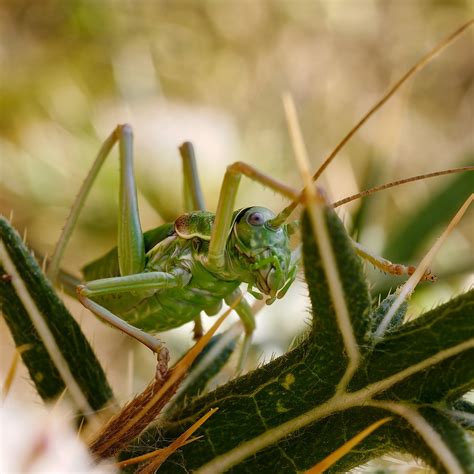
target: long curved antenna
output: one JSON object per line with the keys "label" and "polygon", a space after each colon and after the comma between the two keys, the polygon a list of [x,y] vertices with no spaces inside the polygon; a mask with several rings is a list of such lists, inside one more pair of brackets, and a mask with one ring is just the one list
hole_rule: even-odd
{"label": "long curved antenna", "polygon": [[[323,162],[311,178],[314,183],[317,180],[339,152],[370,117],[384,105],[406,81],[430,62],[464,32],[468,28],[474,23],[474,19],[471,19],[460,27],[439,43],[429,52],[424,56],[401,77],[388,91],[358,122],[344,137]],[[297,206],[305,191],[301,191],[299,198],[292,201],[274,220],[276,225],[284,222]]]}
{"label": "long curved antenna", "polygon": [[426,65],[448,46],[469,27],[474,23],[474,19],[471,19],[438,44],[428,53],[423,57],[402,76],[376,104],[370,109],[348,133],[328,156],[312,177],[313,182],[317,180],[337,154],[345,145],[361,126],[379,109],[384,105],[407,80]]}
{"label": "long curved antenna", "polygon": [[378,192],[387,189],[401,185],[417,181],[435,177],[467,171],[474,171],[474,166],[467,166],[465,167],[453,168],[435,172],[415,176],[379,185],[368,189],[335,202],[331,204],[335,208],[361,198]]}

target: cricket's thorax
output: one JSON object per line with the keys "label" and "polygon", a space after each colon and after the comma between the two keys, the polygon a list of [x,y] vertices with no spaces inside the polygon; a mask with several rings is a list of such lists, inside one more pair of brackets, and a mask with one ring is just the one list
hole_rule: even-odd
{"label": "cricket's thorax", "polygon": [[203,264],[207,254],[208,243],[196,237],[189,239],[185,239],[175,234],[160,242],[147,253],[146,271],[154,271],[174,273],[178,268],[184,270],[190,274],[189,282],[182,288],[161,289],[156,291],[149,290],[131,293],[117,305],[109,301],[105,304],[109,309],[116,311],[118,315],[135,326],[147,331],[165,331],[182,325],[192,320],[203,310],[210,315],[216,314],[222,306],[222,300],[239,286],[240,280],[225,280],[207,270]]}

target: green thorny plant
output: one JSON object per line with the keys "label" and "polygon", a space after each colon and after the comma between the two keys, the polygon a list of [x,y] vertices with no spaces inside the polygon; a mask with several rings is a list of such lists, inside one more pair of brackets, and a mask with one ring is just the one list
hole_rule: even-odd
{"label": "green thorny plant", "polygon": [[318,249],[307,216],[302,223],[304,267],[312,308],[312,329],[303,341],[288,353],[206,395],[191,400],[156,427],[149,428],[121,457],[135,456],[164,446],[212,408],[220,408],[203,426],[200,439],[184,447],[160,468],[165,472],[187,472],[212,473],[230,470],[234,472],[272,472],[277,464],[280,472],[299,472],[309,468],[377,419],[392,415],[394,419],[379,429],[354,450],[331,468],[330,472],[342,472],[383,454],[396,451],[412,453],[440,472],[472,472],[474,468],[473,454],[466,429],[472,429],[473,406],[461,397],[474,386],[474,291],[466,293],[408,323],[403,322],[407,306],[402,304],[383,337],[375,335],[393,299],[393,294],[374,309],[362,266],[340,220],[331,209],[326,208],[325,216],[350,322],[344,327],[338,320]]}
{"label": "green thorny plant", "polygon": [[[312,309],[312,327],[304,340],[283,356],[202,396],[181,396],[179,407],[169,410],[159,426],[151,427],[120,455],[123,460],[167,445],[212,408],[220,408],[198,431],[199,439],[183,447],[161,466],[163,472],[219,472],[229,470],[240,472],[272,471],[277,463],[281,472],[296,472],[308,469],[372,423],[389,415],[394,417],[331,468],[329,472],[342,472],[388,452],[409,452],[440,472],[473,472],[474,460],[467,430],[473,429],[474,406],[462,398],[474,385],[474,292],[470,291],[407,323],[402,322],[408,305],[403,303],[383,336],[374,336],[393,301],[393,295],[374,308],[361,262],[341,222],[332,209],[325,207],[325,219],[349,317],[349,325],[342,327],[337,317],[320,254],[307,215],[302,220],[303,254],[305,273]],[[0,289],[0,303],[17,345],[30,344],[22,356],[42,397],[48,399],[58,396],[65,386],[30,320],[31,312],[13,279],[19,278],[53,333],[57,345],[91,407],[99,411],[112,397],[101,368],[80,331],[54,293],[16,233],[3,218],[0,222],[3,248],[15,263],[16,275],[7,270],[3,252]],[[210,367],[213,375],[217,367]]]}

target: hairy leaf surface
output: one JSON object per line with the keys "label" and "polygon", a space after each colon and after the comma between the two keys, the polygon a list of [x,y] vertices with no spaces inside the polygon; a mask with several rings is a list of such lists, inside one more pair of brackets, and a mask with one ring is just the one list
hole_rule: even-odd
{"label": "hairy leaf surface", "polygon": [[[78,325],[59,298],[18,234],[4,217],[0,217],[0,233],[1,239],[22,280],[53,335],[60,350],[70,369],[92,408],[98,410],[113,398],[112,393],[104,372],[91,347]],[[0,307],[17,346],[24,346],[21,356],[40,395],[46,401],[54,400],[64,391],[65,385],[50,355],[32,322],[31,317],[13,286],[11,276],[6,273],[0,261],[0,275],[6,275],[0,281]]]}

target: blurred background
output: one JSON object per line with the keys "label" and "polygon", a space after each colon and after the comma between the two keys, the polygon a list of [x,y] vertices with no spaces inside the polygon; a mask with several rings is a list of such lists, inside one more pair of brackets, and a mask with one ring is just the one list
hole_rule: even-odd
{"label": "blurred background", "polygon": [[[245,0],[213,1],[52,1],[2,0],[0,6],[0,209],[38,252],[50,254],[75,196],[100,146],[118,123],[130,122],[135,132],[135,163],[143,228],[148,230],[183,213],[181,167],[177,146],[187,139],[195,144],[208,209],[214,210],[226,166],[236,160],[245,161],[297,188],[301,186],[286,128],[281,99],[283,91],[293,94],[312,165],[314,169],[358,120],[404,72],[432,47],[474,15],[474,5],[470,0],[374,1]],[[474,162],[474,35],[469,30],[405,86],[356,135],[326,171],[321,183],[334,201],[372,185]],[[439,178],[390,190],[339,209],[348,230],[373,251],[405,264],[418,262],[472,189],[472,178],[465,176]],[[62,266],[78,276],[83,265],[116,243],[118,164],[115,150],[98,178]],[[102,324],[69,297],[66,301],[83,325],[108,373],[119,400],[126,400],[150,380],[155,364],[149,353]],[[433,285],[424,285],[412,300],[412,317],[472,285],[473,224],[472,211],[452,234],[432,267],[441,278]],[[286,298],[261,312],[249,367],[283,353],[308,322],[306,290],[300,281]],[[264,205],[279,211],[286,201],[258,184],[243,180],[237,206]],[[175,359],[191,344],[191,325],[164,334]],[[367,269],[376,295],[401,283]],[[14,345],[1,321],[2,369],[8,365]],[[15,383],[17,396],[34,399],[23,374]],[[205,317],[206,328],[213,321]]]}

